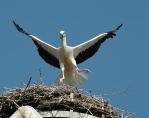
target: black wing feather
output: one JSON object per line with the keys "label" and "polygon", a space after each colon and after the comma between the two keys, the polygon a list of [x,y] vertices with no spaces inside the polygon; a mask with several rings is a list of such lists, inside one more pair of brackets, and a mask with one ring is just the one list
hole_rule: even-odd
{"label": "black wing feather", "polygon": [[83,62],[94,55],[98,50],[102,42],[103,42],[107,39],[105,37],[104,39],[99,41],[92,46],[87,49],[84,51],[79,53],[79,54],[75,59],[77,64],[79,64]]}
{"label": "black wing feather", "polygon": [[107,35],[98,41],[93,45],[84,51],[79,53],[76,57],[75,59],[77,64],[79,64],[83,62],[94,55],[98,50],[103,42],[107,40],[105,39],[112,38],[117,35],[116,34],[115,32],[120,29],[121,26],[122,28],[122,24],[120,25],[114,30],[107,32]]}
{"label": "black wing feather", "polygon": [[[44,60],[46,62],[49,64],[53,65],[55,67],[60,68],[60,65],[58,59],[43,48],[42,47],[39,43],[38,45],[38,41],[37,43],[36,41],[32,39],[35,45],[37,46],[39,54]],[[14,26],[16,27],[19,32],[23,33],[28,36],[31,34],[28,33],[22,28],[17,24],[16,25],[15,21],[13,21]]]}
{"label": "black wing feather", "polygon": [[34,44],[38,47],[38,51],[39,55],[43,58],[45,62],[52,65],[57,68],[60,68],[60,65],[58,59],[50,53],[43,49],[37,42],[33,40]]}

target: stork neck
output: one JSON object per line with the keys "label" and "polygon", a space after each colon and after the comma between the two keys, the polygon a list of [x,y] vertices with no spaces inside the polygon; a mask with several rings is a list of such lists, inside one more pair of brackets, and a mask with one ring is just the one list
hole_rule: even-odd
{"label": "stork neck", "polygon": [[67,44],[66,38],[65,36],[62,40],[62,45],[63,47],[68,45]]}

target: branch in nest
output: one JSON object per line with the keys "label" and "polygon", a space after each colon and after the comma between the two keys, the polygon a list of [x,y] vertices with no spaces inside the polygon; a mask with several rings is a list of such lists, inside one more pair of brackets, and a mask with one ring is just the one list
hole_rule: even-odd
{"label": "branch in nest", "polygon": [[13,100],[10,100],[8,96],[7,99],[7,100],[13,102],[17,108],[21,107]]}
{"label": "branch in nest", "polygon": [[26,91],[26,90],[29,86],[31,82],[32,78],[33,77],[30,77],[28,82],[24,91]]}

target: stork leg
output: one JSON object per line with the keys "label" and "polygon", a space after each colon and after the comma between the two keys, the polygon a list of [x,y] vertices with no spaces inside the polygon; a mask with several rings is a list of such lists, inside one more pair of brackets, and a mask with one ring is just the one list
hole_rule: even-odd
{"label": "stork leg", "polygon": [[65,77],[64,76],[64,68],[60,71],[62,71],[62,78],[60,78],[60,83],[62,83],[63,85]]}
{"label": "stork leg", "polygon": [[64,65],[62,64],[60,64],[62,76],[60,79],[60,82],[63,86],[65,77],[64,74]]}

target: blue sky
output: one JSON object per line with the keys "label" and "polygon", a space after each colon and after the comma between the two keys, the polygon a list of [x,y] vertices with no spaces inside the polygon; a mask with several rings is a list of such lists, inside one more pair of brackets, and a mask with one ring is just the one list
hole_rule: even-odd
{"label": "blue sky", "polygon": [[27,37],[22,34],[17,32],[12,23],[12,20],[14,20],[29,32],[43,40],[57,47],[60,46],[59,33],[60,30],[65,30],[67,34],[69,44],[73,46],[83,42],[99,34],[113,29],[122,23],[125,25],[117,32],[117,36],[113,39],[106,41],[101,47],[97,54],[85,62],[79,65],[79,68],[87,68],[92,71],[88,79],[81,88],[87,91],[91,89],[94,94],[103,95],[107,99],[115,106],[121,109],[124,109],[136,113],[135,118],[144,118],[148,116],[149,95],[147,91],[149,90],[149,72],[148,74],[149,66],[149,56],[148,52],[149,48],[148,30],[149,24],[149,13],[148,15],[149,7],[149,1],[145,0],[124,0],[126,1],[115,0],[111,1],[107,0],[76,0],[72,1],[68,0],[43,0],[45,1],[29,0],[24,1],[16,0],[11,1],[9,0],[0,0],[0,38],[1,42],[0,51],[1,56],[0,61],[0,87],[2,92],[3,87],[13,88],[18,87],[23,87],[23,82],[26,83],[31,75],[34,81],[39,81],[39,67],[42,71],[44,84],[50,85],[59,74],[59,70],[47,64],[40,58],[32,41]]}

